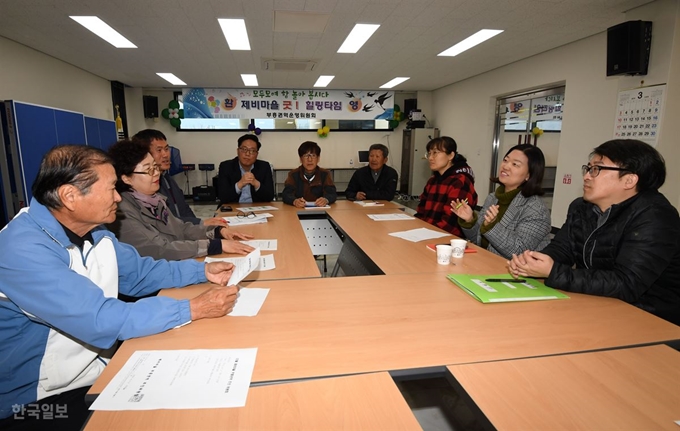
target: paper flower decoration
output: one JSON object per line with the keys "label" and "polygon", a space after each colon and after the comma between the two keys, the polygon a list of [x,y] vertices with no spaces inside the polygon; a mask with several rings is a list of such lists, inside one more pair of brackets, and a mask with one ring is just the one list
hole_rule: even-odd
{"label": "paper flower decoration", "polygon": [[537,137],[542,135],[544,132],[543,130],[538,127],[534,127],[531,132],[533,136]]}
{"label": "paper flower decoration", "polygon": [[254,124],[250,123],[248,127],[249,132],[254,134],[258,136],[261,134],[261,130],[259,127],[255,127]]}
{"label": "paper flower decoration", "polygon": [[323,138],[327,137],[330,132],[330,127],[328,126],[324,126],[323,128],[319,128],[317,131],[318,136]]}
{"label": "paper flower decoration", "polygon": [[179,101],[173,100],[168,103],[168,108],[162,110],[161,114],[163,118],[168,119],[173,127],[177,128],[181,125],[181,121],[184,117],[184,110],[179,108]]}

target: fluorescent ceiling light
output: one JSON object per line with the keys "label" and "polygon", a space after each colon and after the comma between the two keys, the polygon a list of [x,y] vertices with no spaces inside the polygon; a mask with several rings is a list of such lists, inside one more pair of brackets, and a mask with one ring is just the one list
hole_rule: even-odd
{"label": "fluorescent ceiling light", "polygon": [[77,22],[98,36],[117,48],[138,48],[135,45],[115,30],[99,18],[95,16],[70,16],[70,18]]}
{"label": "fluorescent ceiling light", "polygon": [[356,24],[343,43],[337,52],[340,53],[356,53],[365,43],[379,27],[381,25],[375,24]]}
{"label": "fluorescent ceiling light", "polygon": [[409,77],[397,77],[388,82],[381,86],[379,87],[382,88],[392,88],[404,82],[409,79],[411,78]]}
{"label": "fluorescent ceiling light", "polygon": [[453,57],[495,36],[503,32],[503,30],[499,30],[483,29],[462,41],[442,52],[437,56],[449,56]]}
{"label": "fluorescent ceiling light", "polygon": [[258,86],[258,82],[257,77],[255,74],[241,74],[241,77],[245,86]]}
{"label": "fluorescent ceiling light", "polygon": [[174,85],[182,85],[186,86],[187,84],[179,78],[173,74],[171,73],[157,73],[158,77],[159,76],[170,83]]}
{"label": "fluorescent ceiling light", "polygon": [[314,87],[327,87],[330,82],[334,79],[334,76],[322,75],[318,78],[318,79],[314,85]]}
{"label": "fluorescent ceiling light", "polygon": [[229,47],[232,50],[251,50],[244,19],[217,19],[220,25]]}

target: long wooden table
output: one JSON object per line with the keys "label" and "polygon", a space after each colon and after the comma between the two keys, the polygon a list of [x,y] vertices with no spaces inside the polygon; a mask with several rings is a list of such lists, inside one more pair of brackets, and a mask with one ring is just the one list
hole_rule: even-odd
{"label": "long wooden table", "polygon": [[89,430],[191,430],[195,429],[206,430],[242,429],[247,430],[386,430],[421,430],[419,424],[388,373],[376,373],[249,388],[247,405],[241,408],[219,409],[127,411],[95,411],[84,429]]}
{"label": "long wooden table", "polygon": [[[570,299],[535,302],[483,304],[475,300],[439,273],[390,276],[349,277],[332,279],[253,282],[249,286],[270,288],[269,296],[256,317],[228,317],[198,321],[164,333],[124,342],[90,392],[99,393],[135,350],[223,348],[259,348],[252,379],[253,383],[381,371],[417,369],[446,365],[501,360],[631,346],[680,339],[680,328],[616,299],[572,294]],[[208,288],[206,284],[163,291],[163,295],[179,298],[191,298]]]}
{"label": "long wooden table", "polygon": [[[680,328],[619,300],[571,293],[568,300],[490,304],[481,304],[446,279],[445,273],[501,273],[505,271],[505,260],[484,250],[466,255],[454,265],[438,266],[434,253],[424,246],[429,242],[445,243],[454,236],[414,243],[386,235],[391,232],[422,227],[437,229],[421,221],[373,222],[366,213],[395,212],[389,207],[362,207],[349,203],[333,207],[327,214],[387,275],[337,278],[306,278],[307,257],[313,260],[298,220],[299,209],[274,202],[279,209],[269,223],[238,228],[264,239],[279,238],[279,249],[276,256],[278,274],[273,271],[259,273],[255,280],[244,283],[247,287],[266,287],[272,289],[256,317],[229,317],[198,321],[166,333],[125,341],[90,391],[90,395],[98,395],[135,350],[259,347],[252,381],[259,384],[375,372],[444,369],[445,365],[471,364],[611,349],[680,340]],[[164,291],[160,294],[177,298],[192,298],[209,287],[204,284]],[[171,415],[189,423],[202,412],[184,411]],[[140,412],[106,413],[110,418],[137,416]],[[265,404],[277,407],[279,392],[257,409],[266,410]],[[268,280],[267,276],[300,279]],[[140,417],[157,417],[152,413],[143,413]],[[315,263],[313,276],[318,277],[318,268]],[[299,244],[284,250],[285,244]],[[308,423],[300,416],[296,423]],[[102,417],[98,411],[92,419]],[[236,427],[246,427],[237,421]]]}
{"label": "long wooden table", "polygon": [[448,366],[449,370],[497,430],[620,430],[660,430],[677,431],[680,418],[680,352],[663,345],[637,348],[484,363]]}

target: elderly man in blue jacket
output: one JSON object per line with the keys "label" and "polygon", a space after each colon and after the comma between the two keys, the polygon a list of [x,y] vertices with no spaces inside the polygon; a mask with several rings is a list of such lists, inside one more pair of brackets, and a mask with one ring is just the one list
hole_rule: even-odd
{"label": "elderly man in blue jacket", "polygon": [[[203,264],[193,260],[177,262],[158,261],[141,257],[132,246],[118,242],[114,235],[99,225],[114,221],[117,204],[121,199],[115,188],[116,174],[107,154],[93,147],[69,145],[52,148],[44,157],[32,189],[33,197],[30,208],[24,208],[0,233],[0,370],[0,429],[21,425],[34,429],[57,427],[78,430],[88,414],[82,396],[104,369],[117,341],[159,333],[200,319],[224,316],[233,308],[238,290],[236,286],[226,287],[234,266],[226,263]],[[190,300],[177,300],[165,297],[150,297],[131,303],[118,300],[117,295],[143,296],[161,289],[205,282],[206,280],[219,284]],[[64,415],[40,421],[42,412],[62,406]],[[39,415],[26,415],[26,405],[38,406]]]}
{"label": "elderly man in blue jacket", "polygon": [[525,276],[544,278],[546,285],[567,291],[618,298],[680,326],[680,219],[678,212],[658,190],[665,181],[666,172],[665,163],[658,151],[646,143],[636,140],[611,140],[594,149],[587,164],[583,166],[583,197],[571,202],[566,221],[551,243],[540,252],[528,251],[513,257],[509,263],[510,272],[514,277]]}

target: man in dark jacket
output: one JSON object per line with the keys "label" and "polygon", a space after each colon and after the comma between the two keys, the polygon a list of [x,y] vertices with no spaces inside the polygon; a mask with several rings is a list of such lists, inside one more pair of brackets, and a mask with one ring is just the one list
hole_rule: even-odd
{"label": "man in dark jacket", "polygon": [[546,285],[567,291],[618,298],[676,324],[680,324],[680,219],[678,212],[657,189],[665,182],[666,170],[664,160],[657,150],[645,143],[635,140],[612,140],[600,145],[591,153],[589,163],[583,166],[583,198],[578,198],[570,205],[565,224],[549,245],[540,252],[528,251],[513,257],[509,264],[510,273],[515,277],[526,276],[545,278]]}
{"label": "man in dark jacket", "polygon": [[348,200],[386,200],[391,201],[394,197],[396,192],[398,176],[396,170],[391,167],[386,165],[388,158],[389,150],[385,145],[377,143],[370,146],[369,151],[369,165],[358,169],[353,175],[348,185],[345,193]]}
{"label": "man in dark jacket", "polygon": [[238,139],[237,154],[236,158],[222,162],[219,167],[219,183],[218,191],[221,204],[234,203],[271,202],[274,198],[274,185],[271,165],[267,161],[256,160],[261,144],[257,136],[252,134],[245,134]]}

